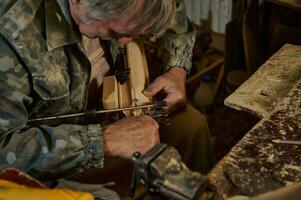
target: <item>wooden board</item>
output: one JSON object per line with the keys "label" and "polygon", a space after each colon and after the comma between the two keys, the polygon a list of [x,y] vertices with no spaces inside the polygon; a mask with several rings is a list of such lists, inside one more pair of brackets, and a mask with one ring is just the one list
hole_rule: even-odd
{"label": "wooden board", "polygon": [[208,177],[215,190],[215,197],[212,199],[226,199],[233,196],[243,195],[248,196],[253,196],[297,183],[301,181],[301,145],[283,144],[276,144],[271,141],[276,139],[291,140],[301,140],[301,86],[301,80],[299,80],[285,97],[278,104],[276,109],[263,119],[245,135],[217,165],[209,174]]}
{"label": "wooden board", "polygon": [[118,94],[116,91],[118,91],[118,89],[117,82],[115,76],[106,76],[103,81],[103,90],[102,101],[102,105],[104,109],[114,109],[119,108],[118,101],[119,103]]}
{"label": "wooden board", "polygon": [[142,92],[147,87],[146,85],[148,77],[147,69],[148,68],[143,65],[146,64],[143,59],[142,53],[140,49],[138,44],[134,42],[132,42],[127,45],[127,53],[128,65],[130,68],[130,80],[131,86],[132,100],[133,106],[143,105],[148,103],[150,102],[149,98],[145,96]]}
{"label": "wooden board", "polygon": [[301,79],[301,46],[286,45],[273,56],[249,79],[236,91],[230,97],[226,99],[225,103],[240,110],[246,110],[264,118],[248,132],[213,169],[208,175],[209,181],[213,192],[206,192],[201,199],[227,199],[234,196],[253,196],[301,182],[301,145],[283,144],[273,143],[275,139],[301,141]]}
{"label": "wooden board", "polygon": [[301,77],[301,46],[286,44],[257,70],[254,74],[233,93],[229,97],[225,99],[225,105],[233,108],[239,110],[247,111],[257,116],[262,118],[268,115],[274,109],[277,104],[288,92]]}

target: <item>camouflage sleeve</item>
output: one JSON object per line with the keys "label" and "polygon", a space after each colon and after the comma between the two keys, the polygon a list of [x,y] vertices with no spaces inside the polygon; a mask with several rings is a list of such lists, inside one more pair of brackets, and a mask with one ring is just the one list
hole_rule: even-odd
{"label": "camouflage sleeve", "polygon": [[177,11],[176,12],[176,19],[174,23],[170,29],[169,29],[157,40],[159,57],[163,60],[165,71],[173,67],[183,67],[188,73],[191,67],[192,51],[194,45],[195,39],[195,31],[192,25],[188,19],[186,15],[184,1],[182,0],[176,0]]}
{"label": "camouflage sleeve", "polygon": [[21,170],[41,180],[50,180],[67,175],[78,169],[93,167],[101,167],[103,164],[103,145],[101,127],[98,125],[90,125],[86,126],[72,125],[65,124],[55,127],[45,125],[37,126],[26,126],[28,115],[27,109],[33,100],[30,94],[30,81],[28,73],[22,66],[12,50],[0,34],[0,171],[8,167],[13,167]]}

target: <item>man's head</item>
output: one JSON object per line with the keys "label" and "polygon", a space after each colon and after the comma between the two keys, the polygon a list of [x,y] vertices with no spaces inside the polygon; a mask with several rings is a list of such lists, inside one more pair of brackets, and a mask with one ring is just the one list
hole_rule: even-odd
{"label": "man's head", "polygon": [[175,16],[175,0],[69,0],[71,15],[79,27],[80,32],[88,37],[93,38],[99,37],[103,39],[110,39],[114,38],[123,43],[129,42],[133,36],[148,33],[159,34],[170,26]]}

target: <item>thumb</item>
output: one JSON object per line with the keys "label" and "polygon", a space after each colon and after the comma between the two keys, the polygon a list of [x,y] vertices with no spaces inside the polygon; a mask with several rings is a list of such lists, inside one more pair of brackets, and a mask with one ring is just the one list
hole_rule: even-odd
{"label": "thumb", "polygon": [[164,86],[160,84],[160,81],[155,81],[149,85],[143,92],[143,94],[147,96],[148,97],[152,97],[158,93],[163,87]]}

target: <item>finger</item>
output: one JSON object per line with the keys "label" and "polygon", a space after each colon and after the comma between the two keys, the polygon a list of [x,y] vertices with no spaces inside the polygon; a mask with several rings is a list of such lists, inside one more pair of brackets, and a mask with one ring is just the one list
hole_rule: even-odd
{"label": "finger", "polygon": [[160,83],[162,82],[161,81],[157,79],[158,80],[156,80],[147,87],[143,92],[143,94],[149,97],[153,97],[155,95],[162,89],[163,89],[164,85]]}
{"label": "finger", "polygon": [[167,102],[166,103],[166,108],[169,109],[175,105],[178,100],[179,102],[179,98],[177,94],[173,93],[169,93],[163,101]]}
{"label": "finger", "polygon": [[187,103],[186,96],[184,96],[177,94],[173,93],[170,93],[164,100],[166,103],[166,107],[163,108],[168,111],[173,111],[186,105]]}
{"label": "finger", "polygon": [[160,138],[159,134],[160,133],[156,134],[156,143],[154,144],[159,144],[160,142]]}
{"label": "finger", "polygon": [[158,129],[159,127],[158,123],[157,122],[152,116],[146,115],[142,115],[137,117],[140,121],[141,119],[141,122],[145,124],[149,124],[154,127]]}
{"label": "finger", "polygon": [[153,134],[153,140],[152,143],[154,147],[155,145],[160,143],[160,139],[158,130],[156,130]]}

